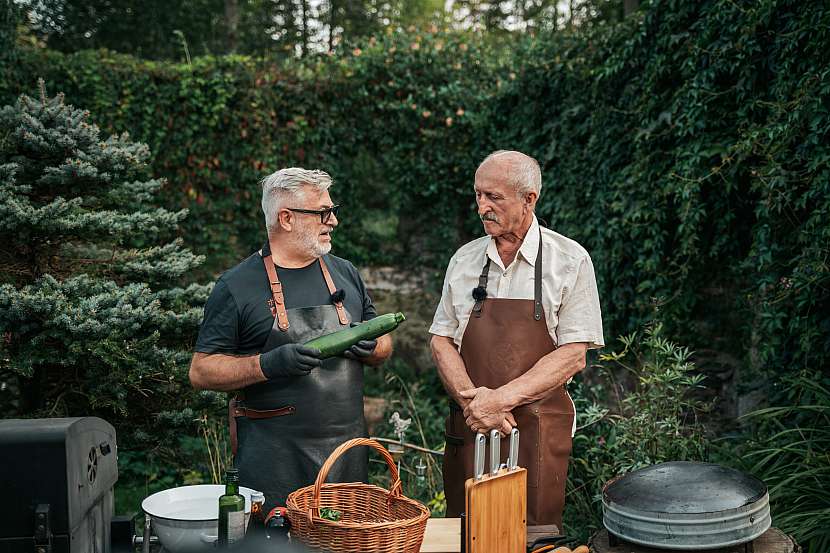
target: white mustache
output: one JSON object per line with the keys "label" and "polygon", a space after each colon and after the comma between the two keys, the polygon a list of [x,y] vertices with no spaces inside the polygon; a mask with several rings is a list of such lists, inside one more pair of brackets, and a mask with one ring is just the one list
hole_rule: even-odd
{"label": "white mustache", "polygon": [[480,215],[481,222],[482,221],[488,221],[497,222],[498,224],[498,220],[495,214],[491,212],[484,213],[486,214]]}

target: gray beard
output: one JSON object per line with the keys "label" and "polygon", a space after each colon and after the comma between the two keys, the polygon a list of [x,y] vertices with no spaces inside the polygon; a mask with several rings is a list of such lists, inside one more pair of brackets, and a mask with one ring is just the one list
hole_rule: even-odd
{"label": "gray beard", "polygon": [[307,234],[301,238],[299,244],[303,251],[307,252],[315,257],[321,257],[326,254],[331,250],[331,244],[329,243],[324,244],[319,240],[317,236]]}
{"label": "gray beard", "polygon": [[316,258],[318,258],[330,252],[331,248],[331,243],[322,243],[319,239],[319,234],[314,234],[310,232],[307,232],[307,228],[299,228],[298,244],[302,251],[306,252]]}
{"label": "gray beard", "polygon": [[313,251],[316,257],[321,257],[326,254],[328,254],[331,250],[332,245],[329,243],[324,244],[317,240],[313,247]]}

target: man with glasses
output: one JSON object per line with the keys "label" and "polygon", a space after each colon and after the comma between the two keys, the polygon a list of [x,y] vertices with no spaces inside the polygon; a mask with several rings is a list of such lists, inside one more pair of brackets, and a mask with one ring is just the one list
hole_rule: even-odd
{"label": "man with glasses", "polygon": [[[284,505],[289,492],[312,483],[329,454],[344,441],[367,435],[363,413],[363,364],[380,365],[392,352],[390,336],[360,342],[338,357],[321,360],[317,351],[301,345],[309,340],[375,317],[377,313],[357,269],[348,261],[330,254],[332,232],[338,224],[337,209],[329,194],[332,178],[323,171],[288,168],[276,172],[262,180],[262,205],[268,237],[260,250],[220,276],[207,302],[190,369],[190,381],[195,388],[237,392],[228,409],[234,464],[240,471],[240,484],[265,492],[267,506]],[[367,449],[357,447],[341,458],[329,474],[329,482],[367,481]]]}

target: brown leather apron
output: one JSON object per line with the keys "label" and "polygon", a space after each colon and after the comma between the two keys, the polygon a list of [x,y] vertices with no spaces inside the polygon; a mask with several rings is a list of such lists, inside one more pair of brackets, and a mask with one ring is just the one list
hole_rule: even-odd
{"label": "brown leather apron", "polygon": [[[463,337],[460,353],[469,376],[475,386],[496,389],[522,375],[534,366],[539,359],[557,349],[548,331],[541,300],[542,243],[541,232],[535,267],[534,300],[487,298],[476,301]],[[561,532],[568,462],[571,448],[574,414],[573,405],[564,387],[560,386],[543,399],[517,407],[512,412],[520,431],[519,466],[527,468],[527,521],[529,534],[534,531],[533,527],[555,524]],[[467,427],[462,410],[453,400],[446,424],[446,444],[443,467],[444,487],[447,500],[447,517],[458,517],[464,509],[464,482],[473,475],[474,445],[475,434]],[[488,257],[479,281],[479,288],[486,290],[490,261]],[[506,459],[508,443],[503,439],[501,460]]]}

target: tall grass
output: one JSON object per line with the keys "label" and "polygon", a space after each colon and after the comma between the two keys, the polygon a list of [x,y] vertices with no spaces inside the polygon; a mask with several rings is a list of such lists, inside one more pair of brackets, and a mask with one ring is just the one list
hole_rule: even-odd
{"label": "tall grass", "polygon": [[830,549],[830,376],[804,373],[784,380],[784,401],[790,404],[761,409],[746,416],[745,420],[753,424],[755,429],[752,438],[738,448],[744,469],[764,480],[769,489],[774,525],[795,537],[806,553],[827,553]]}

